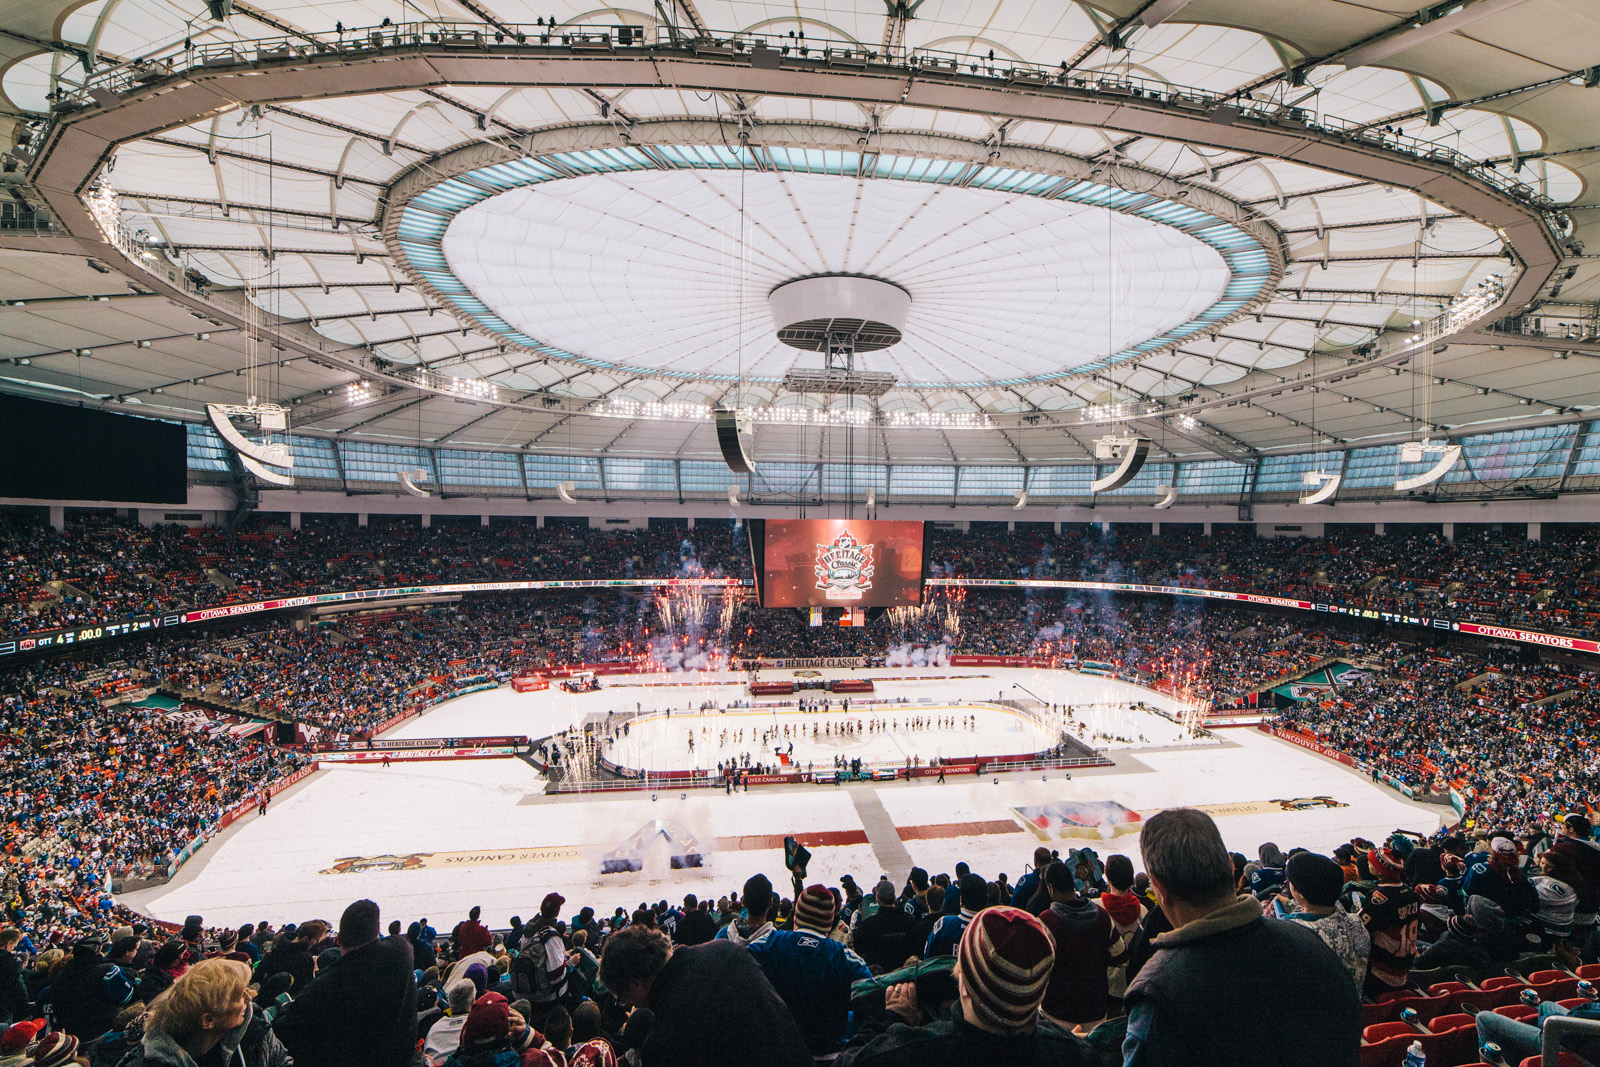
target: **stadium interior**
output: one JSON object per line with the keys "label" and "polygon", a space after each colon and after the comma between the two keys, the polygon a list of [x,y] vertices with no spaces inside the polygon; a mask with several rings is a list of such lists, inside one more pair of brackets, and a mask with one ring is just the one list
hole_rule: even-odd
{"label": "stadium interior", "polygon": [[535,1067],[953,1062],[1461,1067],[1600,1065],[1600,192],[1600,7],[1584,0],[989,0],[860,0],[823,4],[672,0],[599,8],[505,0],[0,0],[0,1067]]}

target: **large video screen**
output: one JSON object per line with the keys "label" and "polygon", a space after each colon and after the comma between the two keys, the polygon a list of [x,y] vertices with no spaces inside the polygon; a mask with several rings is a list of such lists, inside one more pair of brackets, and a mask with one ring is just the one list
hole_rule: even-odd
{"label": "large video screen", "polygon": [[183,425],[0,394],[0,496],[45,499],[185,505],[187,498],[186,432]]}
{"label": "large video screen", "polygon": [[921,604],[924,560],[924,526],[920,521],[832,520],[767,520],[751,530],[761,605],[769,607],[886,607]]}

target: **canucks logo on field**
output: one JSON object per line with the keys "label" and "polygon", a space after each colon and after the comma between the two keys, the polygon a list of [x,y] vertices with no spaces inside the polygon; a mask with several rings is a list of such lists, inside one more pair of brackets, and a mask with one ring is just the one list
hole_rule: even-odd
{"label": "canucks logo on field", "polygon": [[846,529],[832,543],[818,544],[814,573],[817,578],[815,588],[822,589],[827,600],[859,600],[872,586],[874,544],[860,544]]}

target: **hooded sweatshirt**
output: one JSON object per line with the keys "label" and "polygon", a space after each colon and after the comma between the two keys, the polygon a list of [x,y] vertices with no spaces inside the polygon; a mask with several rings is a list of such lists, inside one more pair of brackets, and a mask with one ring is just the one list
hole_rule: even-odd
{"label": "hooded sweatshirt", "polygon": [[1108,969],[1111,957],[1110,947],[1117,934],[1110,914],[1093,902],[1080,897],[1070,902],[1055,902],[1039,917],[1055,942],[1055,958],[1042,1005],[1044,1012],[1056,1020],[1072,1024],[1092,1022],[1106,1016],[1109,1005]]}

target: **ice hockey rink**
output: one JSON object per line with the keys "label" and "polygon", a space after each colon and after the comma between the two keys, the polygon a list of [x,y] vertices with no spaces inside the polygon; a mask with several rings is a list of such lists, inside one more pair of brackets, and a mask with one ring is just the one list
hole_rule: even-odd
{"label": "ice hockey rink", "polygon": [[[1033,812],[1062,809],[1149,814],[1166,806],[1201,805],[1212,811],[1230,848],[1253,856],[1262,841],[1325,850],[1356,835],[1374,837],[1396,828],[1432,831],[1450,811],[1413,803],[1334,762],[1250,728],[1218,731],[1213,741],[1179,744],[1181,726],[1130,705],[1139,701],[1181,715],[1178,701],[1127,683],[1064,671],[981,668],[891,668],[863,673],[879,680],[874,698],[909,701],[874,713],[895,718],[927,708],[1015,697],[1012,685],[1135,740],[1106,745],[1117,766],[1079,771],[1070,779],[1061,771],[848,785],[765,786],[727,796],[722,790],[666,790],[544,796],[542,777],[519,759],[330,767],[275,799],[266,818],[250,814],[200,850],[169,884],[128,895],[129,902],[157,918],[179,922],[192,913],[218,924],[334,918],[354,898],[378,900],[387,918],[452,922],[476,903],[496,927],[513,915],[530,916],[551,889],[602,912],[669,897],[723,895],[758,871],[784,884],[781,840],[786,833],[816,840],[808,880],[834,884],[847,872],[867,887],[883,872],[898,880],[913,863],[937,874],[964,859],[980,874],[1021,876],[1040,842],[1062,850],[1090,844],[1102,855],[1137,852],[1137,814],[1061,839],[1023,825]],[[387,735],[399,738],[518,734],[542,737],[605,711],[676,707],[671,729],[686,734],[700,704],[748,699],[744,675],[627,675],[595,693],[487,691],[445,703]],[[642,871],[601,876],[601,857],[640,831],[653,836]],[[897,758],[891,748],[919,738],[886,733],[852,756]],[[671,869],[668,856],[689,841],[705,858],[701,868]],[[1018,737],[991,721],[994,744],[1011,752]]]}

